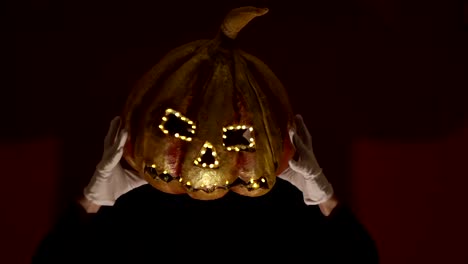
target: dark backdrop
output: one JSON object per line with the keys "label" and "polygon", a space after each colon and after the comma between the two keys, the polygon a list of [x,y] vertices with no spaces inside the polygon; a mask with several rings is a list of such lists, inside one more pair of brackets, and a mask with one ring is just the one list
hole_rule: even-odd
{"label": "dark backdrop", "polygon": [[268,14],[251,22],[238,37],[242,48],[266,62],[283,82],[288,90],[295,111],[302,114],[313,136],[316,155],[340,198],[350,205],[377,241],[383,263],[467,263],[466,238],[468,234],[466,204],[468,130],[467,121],[467,7],[461,2],[451,1],[345,0],[329,1],[184,1],[180,0],[166,1],[86,1],[35,0],[7,2],[5,15],[7,28],[3,33],[4,81],[2,85],[0,147],[2,189],[1,193],[2,263],[26,263],[38,242],[64,207],[87,183],[101,154],[102,141],[112,117],[118,114],[133,83],[170,49],[193,40],[213,37],[228,9],[244,5],[262,5],[271,8]]}

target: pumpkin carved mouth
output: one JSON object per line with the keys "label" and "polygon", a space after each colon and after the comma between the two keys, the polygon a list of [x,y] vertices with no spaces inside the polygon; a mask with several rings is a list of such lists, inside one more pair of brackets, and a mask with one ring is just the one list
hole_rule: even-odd
{"label": "pumpkin carved mouth", "polygon": [[228,190],[233,187],[237,186],[241,186],[245,188],[249,191],[260,189],[268,189],[270,188],[266,177],[261,177],[257,179],[251,179],[247,182],[242,180],[241,178],[237,178],[234,182],[231,183],[227,182],[222,185],[218,185],[199,187],[195,188],[189,181],[184,182],[183,177],[179,176],[174,176],[164,171],[159,174],[154,166],[145,165],[145,173],[151,176],[155,180],[159,180],[168,183],[174,181],[178,181],[182,185],[189,191],[193,192],[198,191],[203,191],[207,193],[211,193],[218,189]]}

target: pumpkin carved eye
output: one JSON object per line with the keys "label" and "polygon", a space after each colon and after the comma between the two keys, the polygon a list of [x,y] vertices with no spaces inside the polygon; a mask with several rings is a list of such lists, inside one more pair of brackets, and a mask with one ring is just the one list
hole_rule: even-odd
{"label": "pumpkin carved eye", "polygon": [[192,141],[192,137],[195,133],[196,125],[195,127],[194,122],[189,119],[178,112],[170,108],[165,110],[165,116],[162,117],[162,123],[158,126],[165,134],[169,134],[177,138],[188,141]]}
{"label": "pumpkin carved eye", "polygon": [[235,126],[223,127],[223,146],[229,151],[255,151],[255,141],[253,135],[253,131],[254,131],[253,127],[248,127],[244,125],[239,125]]}

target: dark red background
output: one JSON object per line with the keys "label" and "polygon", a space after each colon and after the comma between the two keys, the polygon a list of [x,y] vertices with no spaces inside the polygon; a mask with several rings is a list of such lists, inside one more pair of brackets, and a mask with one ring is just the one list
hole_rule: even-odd
{"label": "dark red background", "polygon": [[468,263],[467,243],[468,231],[467,196],[468,175],[467,68],[468,27],[467,8],[462,2],[398,0],[310,1],[167,1],[163,4],[153,1],[76,1],[37,0],[12,2],[6,5],[7,30],[3,34],[3,42],[10,45],[4,49],[5,74],[1,107],[0,159],[2,170],[0,199],[1,219],[1,263],[27,264],[37,244],[51,226],[56,216],[88,181],[101,154],[101,144],[111,118],[118,114],[132,84],[170,49],[192,40],[213,37],[223,16],[231,8],[248,4],[268,5],[271,11],[265,16],[255,20],[239,35],[240,47],[265,61],[277,74],[287,88],[296,112],[302,114],[313,136],[317,158],[342,200],[349,204],[377,242],[383,264],[404,263]]}

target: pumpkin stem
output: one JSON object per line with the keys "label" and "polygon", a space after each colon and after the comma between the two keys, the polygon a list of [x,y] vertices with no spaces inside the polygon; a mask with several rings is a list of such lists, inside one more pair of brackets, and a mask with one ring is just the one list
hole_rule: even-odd
{"label": "pumpkin stem", "polygon": [[231,10],[226,16],[221,26],[221,30],[228,38],[235,39],[242,28],[246,26],[252,19],[258,16],[262,16],[268,12],[268,8],[259,8],[251,6],[247,6],[243,7],[237,8]]}

